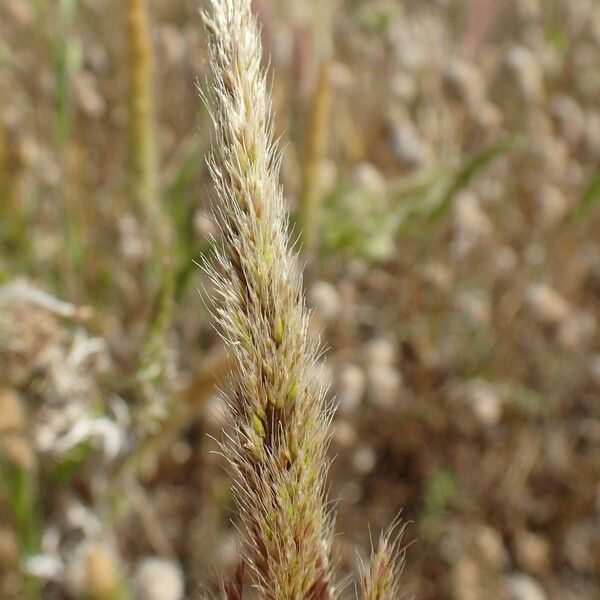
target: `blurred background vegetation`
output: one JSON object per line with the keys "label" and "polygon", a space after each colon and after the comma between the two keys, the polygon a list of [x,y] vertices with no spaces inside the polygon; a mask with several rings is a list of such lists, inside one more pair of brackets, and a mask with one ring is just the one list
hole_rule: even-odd
{"label": "blurred background vegetation", "polygon": [[[351,572],[370,546],[367,523],[375,535],[402,510],[411,544],[404,576],[406,597],[437,599],[600,599],[600,38],[600,2],[586,0],[254,0],[271,68],[277,132],[285,148],[282,178],[306,270],[306,293],[328,350],[321,375],[338,403],[333,444],[332,496],[337,499],[341,571]],[[224,405],[215,390],[225,384],[229,366],[198,290],[211,294],[198,263],[218,236],[210,211],[212,192],[205,162],[211,130],[197,87],[207,94],[205,41],[196,0],[1,0],[0,15],[0,598],[192,599],[219,587],[219,573],[232,573],[238,560],[229,482],[210,436],[220,436]]]}

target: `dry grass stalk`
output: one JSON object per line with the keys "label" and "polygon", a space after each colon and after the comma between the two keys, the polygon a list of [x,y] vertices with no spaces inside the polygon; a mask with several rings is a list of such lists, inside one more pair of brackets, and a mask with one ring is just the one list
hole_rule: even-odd
{"label": "dry grass stalk", "polygon": [[130,85],[129,94],[130,176],[130,191],[143,213],[152,243],[152,254],[148,270],[150,294],[154,300],[146,339],[141,352],[139,377],[143,396],[149,403],[149,419],[151,426],[156,417],[164,417],[166,397],[174,378],[173,353],[167,338],[174,306],[174,271],[172,251],[172,229],[170,219],[161,202],[159,178],[159,161],[156,134],[152,79],[153,69],[152,39],[147,0],[128,0],[126,7],[128,28]]}
{"label": "dry grass stalk", "polygon": [[331,63],[330,59],[326,59],[320,65],[316,84],[311,103],[307,126],[307,134],[303,158],[301,185],[298,198],[298,223],[302,238],[303,249],[306,254],[310,256],[317,250],[318,241],[319,217],[319,174],[325,155],[327,143],[327,122],[329,111],[331,91],[331,84],[330,77]]}
{"label": "dry grass stalk", "polygon": [[0,229],[1,240],[5,240],[11,244],[16,244],[19,239],[19,234],[22,228],[23,214],[23,210],[19,203],[15,201],[15,172],[17,168],[17,162],[10,149],[9,136],[4,124],[0,119],[0,197],[4,199],[0,211],[1,220]]}
{"label": "dry grass stalk", "polygon": [[303,298],[301,277],[295,256],[289,245],[288,225],[282,192],[278,182],[279,158],[273,139],[270,102],[265,75],[261,65],[261,44],[258,28],[251,12],[250,0],[210,0],[204,19],[210,35],[210,63],[213,79],[213,98],[211,112],[216,137],[210,165],[219,201],[217,215],[223,234],[223,245],[209,271],[219,299],[215,311],[223,336],[235,357],[237,370],[230,404],[234,424],[223,447],[234,473],[234,490],[241,513],[244,556],[255,590],[265,600],[322,600],[335,597],[330,562],[332,526],[325,496],[330,415],[313,371],[320,349],[307,335],[308,313]]}
{"label": "dry grass stalk", "polygon": [[131,192],[148,211],[156,211],[158,183],[157,178],[157,152],[155,138],[152,87],[152,46],[148,11],[145,0],[127,0],[127,29],[129,48],[129,69],[130,79],[129,100],[130,164]]}

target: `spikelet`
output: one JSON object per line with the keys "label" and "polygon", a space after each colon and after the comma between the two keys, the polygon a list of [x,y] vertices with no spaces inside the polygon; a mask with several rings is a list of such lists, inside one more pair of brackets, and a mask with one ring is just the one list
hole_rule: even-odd
{"label": "spikelet", "polygon": [[400,596],[400,577],[404,562],[404,553],[399,547],[403,529],[398,530],[399,521],[397,521],[380,537],[377,549],[373,551],[369,564],[361,567],[360,588],[360,600],[398,600]]}
{"label": "spikelet", "polygon": [[216,133],[210,165],[218,198],[217,217],[224,237],[209,273],[216,290],[214,310],[223,337],[236,359],[236,377],[229,400],[233,425],[223,446],[234,476],[234,491],[241,514],[244,559],[253,585],[259,597],[268,600],[322,600],[334,598],[330,560],[332,525],[325,496],[330,415],[323,393],[313,375],[319,348],[307,335],[308,318],[296,256],[290,248],[287,219],[281,187],[278,182],[279,158],[273,139],[271,109],[265,74],[261,67],[261,47],[259,31],[250,7],[250,0],[209,0],[209,10],[202,15],[209,33],[209,55],[212,89],[210,111]]}

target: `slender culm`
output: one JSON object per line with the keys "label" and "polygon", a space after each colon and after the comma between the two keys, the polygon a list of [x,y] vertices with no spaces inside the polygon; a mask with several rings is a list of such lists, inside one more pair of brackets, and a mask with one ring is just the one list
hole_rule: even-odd
{"label": "slender culm", "polygon": [[236,358],[236,376],[229,399],[233,421],[223,448],[234,474],[234,489],[240,512],[243,552],[251,583],[259,597],[268,600],[325,600],[335,597],[330,564],[332,525],[325,497],[330,414],[314,374],[320,347],[307,334],[308,317],[297,259],[290,245],[287,216],[279,180],[279,157],[273,138],[270,101],[265,73],[261,66],[261,46],[259,30],[252,14],[250,0],[209,0],[209,9],[203,15],[209,34],[209,55],[212,91],[209,104],[215,132],[210,166],[218,198],[217,216],[224,240],[209,271],[216,290],[215,312],[222,335]]}
{"label": "slender culm", "polygon": [[174,305],[175,279],[173,257],[173,235],[171,219],[161,198],[159,149],[157,145],[157,129],[153,87],[153,52],[151,23],[148,0],[128,0],[125,4],[127,23],[127,35],[129,58],[129,191],[143,217],[151,244],[151,253],[146,270],[147,290],[151,306],[146,336],[141,349],[138,376],[141,392],[147,404],[145,415],[147,421],[144,425],[154,429],[157,420],[164,418],[174,382],[174,354],[168,339]]}
{"label": "slender culm", "polygon": [[307,131],[302,165],[301,184],[298,196],[298,222],[301,228],[302,244],[305,255],[311,258],[318,250],[318,231],[320,222],[319,181],[319,172],[325,155],[327,143],[327,122],[330,103],[331,89],[331,60],[325,59],[320,66],[307,123]]}
{"label": "slender culm", "polygon": [[129,49],[129,68],[130,82],[129,86],[130,140],[130,191],[151,218],[155,217],[157,198],[157,153],[155,140],[154,121],[152,102],[152,54],[149,15],[145,0],[128,0],[126,5],[127,29],[127,37]]}

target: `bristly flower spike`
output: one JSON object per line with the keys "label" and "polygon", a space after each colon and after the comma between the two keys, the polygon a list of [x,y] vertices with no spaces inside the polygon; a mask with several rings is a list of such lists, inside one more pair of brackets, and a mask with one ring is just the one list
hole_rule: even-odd
{"label": "bristly flower spike", "polygon": [[208,10],[202,14],[209,34],[209,59],[212,87],[209,108],[215,131],[210,166],[218,201],[216,216],[222,232],[222,243],[208,269],[215,291],[214,309],[220,332],[236,360],[236,375],[228,398],[232,423],[222,448],[234,475],[234,493],[239,507],[244,559],[253,588],[263,600],[329,600],[336,597],[330,558],[333,525],[326,499],[327,451],[331,413],[326,404],[325,395],[314,374],[320,346],[307,335],[309,314],[305,305],[298,260],[290,245],[287,214],[279,179],[279,154],[274,141],[270,102],[265,72],[261,66],[262,52],[259,29],[251,11],[251,0],[208,0]]}

